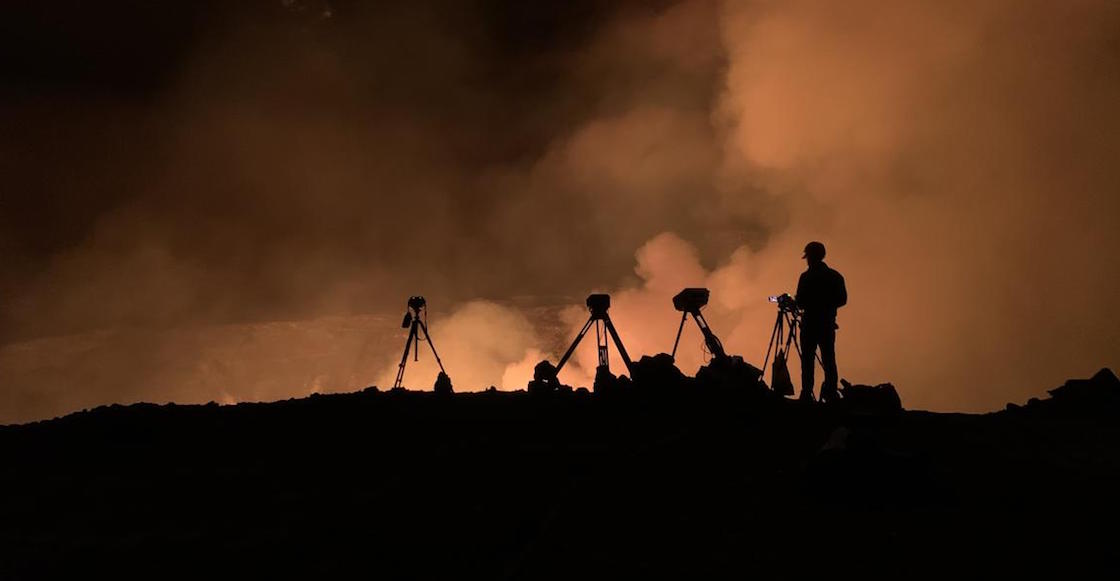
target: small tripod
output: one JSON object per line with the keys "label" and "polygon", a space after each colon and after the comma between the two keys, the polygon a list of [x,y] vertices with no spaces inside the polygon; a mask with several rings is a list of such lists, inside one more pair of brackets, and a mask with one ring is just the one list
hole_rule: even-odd
{"label": "small tripod", "polygon": [[402,328],[410,328],[409,334],[406,340],[403,353],[394,384],[394,388],[401,388],[406,365],[410,351],[415,342],[414,358],[418,361],[419,351],[420,331],[423,331],[424,339],[429,345],[440,369],[442,374],[446,375],[444,368],[432,341],[426,324],[422,318],[422,312],[426,316],[426,300],[421,296],[414,296],[409,298],[406,313],[402,322]]}
{"label": "small tripod", "polygon": [[595,323],[599,368],[609,368],[608,334],[613,340],[628,371],[633,377],[633,364],[607,312],[610,305],[610,296],[606,294],[591,294],[587,299],[586,303],[590,311],[590,317],[581,330],[567,351],[560,360],[553,373],[557,375],[569,359],[576,348],[593,323]]}

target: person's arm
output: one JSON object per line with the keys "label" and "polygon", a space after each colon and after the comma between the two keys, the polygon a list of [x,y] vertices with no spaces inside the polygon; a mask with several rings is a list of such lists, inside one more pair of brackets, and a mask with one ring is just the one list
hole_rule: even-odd
{"label": "person's arm", "polygon": [[837,292],[836,296],[837,300],[837,308],[844,306],[847,302],[847,292],[844,278],[838,271],[836,274]]}
{"label": "person's arm", "polygon": [[804,291],[806,275],[808,273],[802,273],[799,278],[798,284],[795,293],[795,300],[799,306],[804,307],[803,301],[805,297],[804,296]]}

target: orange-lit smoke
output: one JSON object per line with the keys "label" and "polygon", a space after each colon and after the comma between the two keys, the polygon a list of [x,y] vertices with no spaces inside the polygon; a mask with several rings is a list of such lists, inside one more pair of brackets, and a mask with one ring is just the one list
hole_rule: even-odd
{"label": "orange-lit smoke", "polygon": [[1120,232],[1115,227],[1120,172],[1113,153],[1120,144],[1120,119],[1112,109],[1120,90],[1116,41],[1117,6],[1107,2],[1072,2],[1057,6],[1046,2],[945,3],[860,1],[851,3],[805,2],[774,5],[727,4],[721,25],[731,64],[721,109],[730,123],[725,171],[730,175],[765,175],[768,187],[790,197],[794,220],[759,254],[760,261],[792,261],[803,241],[819,238],[829,244],[829,262],[847,275],[852,303],[841,314],[841,368],[855,380],[895,380],[912,405],[937,409],[992,409],[1007,400],[1021,400],[1066,377],[1088,375],[1100,366],[1120,363],[1120,309],[1116,302]]}
{"label": "orange-lit smoke", "polygon": [[[430,319],[431,345],[424,341],[422,331],[418,358],[413,351],[406,362],[405,387],[430,389],[440,369],[430,348],[434,346],[458,391],[477,391],[492,386],[508,389],[524,388],[532,374],[531,367],[525,377],[507,369],[540,352],[535,350],[540,341],[532,324],[520,311],[485,301],[471,301],[461,306],[445,319]],[[384,387],[393,385],[400,361],[396,359],[376,377],[376,384]],[[399,334],[401,354],[408,331],[403,328]]]}
{"label": "orange-lit smoke", "polygon": [[[714,289],[708,318],[729,349],[760,362],[774,315],[764,296],[792,289],[803,266],[799,250],[809,240],[823,240],[830,250],[827,261],[846,275],[852,302],[841,311],[838,341],[842,375],[858,382],[895,381],[910,406],[938,409],[984,410],[1029,397],[1069,376],[1088,375],[1102,365],[1116,366],[1120,352],[1120,311],[1116,299],[1120,235],[1115,227],[1120,170],[1116,162],[1120,120],[1112,110],[1118,96],[1116,6],[1101,2],[1077,2],[1058,7],[1045,3],[861,2],[723,3],[719,20],[728,60],[726,87],[712,118],[724,137],[712,185],[734,210],[741,191],[755,186],[782,200],[790,213],[786,224],[775,221],[771,238],[760,249],[745,245],[704,270],[694,249],[674,236],[657,237],[637,252],[639,284],[622,285],[615,296],[615,319],[635,353],[668,351],[674,317],[668,298],[683,286],[703,282]],[[614,172],[621,175],[641,164],[625,164]],[[691,373],[696,363],[685,359],[681,367]]]}

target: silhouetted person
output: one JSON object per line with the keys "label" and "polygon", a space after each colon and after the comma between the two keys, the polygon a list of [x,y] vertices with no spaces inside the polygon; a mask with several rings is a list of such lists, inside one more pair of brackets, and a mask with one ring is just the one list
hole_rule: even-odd
{"label": "silhouetted person", "polygon": [[837,309],[847,303],[847,294],[844,279],[841,274],[824,263],[826,251],[823,243],[814,241],[806,245],[803,256],[809,267],[800,277],[795,298],[803,313],[801,321],[801,337],[802,388],[800,399],[813,400],[815,356],[818,346],[825,375],[821,390],[821,401],[831,400],[838,397],[838,373],[835,350],[836,324]]}

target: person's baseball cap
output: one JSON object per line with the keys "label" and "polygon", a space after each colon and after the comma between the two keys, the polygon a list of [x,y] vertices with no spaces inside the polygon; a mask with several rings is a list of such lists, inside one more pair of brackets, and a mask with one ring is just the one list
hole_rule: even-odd
{"label": "person's baseball cap", "polygon": [[819,260],[824,258],[826,254],[825,246],[820,241],[812,241],[805,246],[802,258],[814,258]]}

